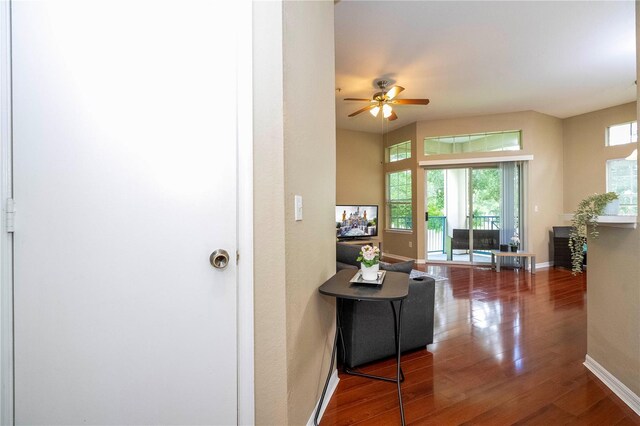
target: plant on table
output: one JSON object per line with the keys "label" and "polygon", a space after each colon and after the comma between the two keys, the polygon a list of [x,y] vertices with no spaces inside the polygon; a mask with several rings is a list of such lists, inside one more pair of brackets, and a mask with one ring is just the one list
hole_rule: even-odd
{"label": "plant on table", "polygon": [[361,248],[357,261],[362,263],[364,266],[369,267],[379,264],[380,256],[380,251],[378,247],[373,247],[369,245],[366,245]]}
{"label": "plant on table", "polygon": [[569,246],[571,251],[572,261],[572,274],[582,273],[582,268],[584,256],[584,250],[587,240],[587,236],[588,226],[592,227],[589,234],[594,239],[598,237],[597,224],[597,217],[602,215],[608,203],[619,198],[615,192],[608,192],[604,194],[594,194],[581,201],[573,215],[572,223],[572,227],[569,238]]}
{"label": "plant on table", "polygon": [[361,274],[363,280],[370,281],[376,281],[378,277],[379,263],[380,256],[380,252],[379,248],[366,245],[362,247],[357,260],[361,262]]}
{"label": "plant on table", "polygon": [[515,235],[511,237],[509,245],[512,247],[518,248],[520,244],[520,240],[518,235],[517,234],[513,234]]}

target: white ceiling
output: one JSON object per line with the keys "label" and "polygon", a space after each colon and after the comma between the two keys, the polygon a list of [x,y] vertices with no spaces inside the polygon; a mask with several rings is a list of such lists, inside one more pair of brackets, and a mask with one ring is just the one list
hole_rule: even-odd
{"label": "white ceiling", "polygon": [[[517,111],[532,110],[563,118],[633,101],[636,97],[635,12],[633,1],[502,2],[464,1],[342,1],[335,5],[336,79],[337,128],[381,133],[418,121]],[[377,89],[375,82],[383,76],[406,89],[398,98],[430,98],[429,106],[405,105],[394,107],[399,119],[391,123],[364,113],[352,118],[346,116],[367,104],[343,101],[345,97],[370,98]]]}

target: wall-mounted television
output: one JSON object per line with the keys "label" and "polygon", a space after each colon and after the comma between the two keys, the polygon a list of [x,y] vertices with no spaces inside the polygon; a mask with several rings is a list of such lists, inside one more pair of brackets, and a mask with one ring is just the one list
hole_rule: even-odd
{"label": "wall-mounted television", "polygon": [[378,235],[378,205],[337,205],[335,214],[337,238],[342,239],[353,239],[374,237]]}

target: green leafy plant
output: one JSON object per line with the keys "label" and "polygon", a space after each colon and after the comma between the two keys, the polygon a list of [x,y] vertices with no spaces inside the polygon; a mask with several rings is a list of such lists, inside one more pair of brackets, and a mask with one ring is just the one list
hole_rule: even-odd
{"label": "green leafy plant", "polygon": [[573,216],[572,223],[572,227],[569,238],[569,246],[571,251],[572,261],[572,270],[573,274],[582,273],[582,268],[584,256],[584,247],[587,241],[588,226],[592,226],[589,235],[594,239],[598,237],[597,222],[597,217],[602,215],[608,203],[618,198],[618,195],[614,192],[608,192],[604,194],[594,194],[586,198],[580,202]]}

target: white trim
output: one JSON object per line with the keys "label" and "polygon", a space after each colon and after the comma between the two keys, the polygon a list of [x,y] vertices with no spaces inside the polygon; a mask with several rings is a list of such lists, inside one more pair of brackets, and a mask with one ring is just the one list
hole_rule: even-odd
{"label": "white trim", "polygon": [[520,161],[529,161],[534,159],[534,156],[530,154],[523,154],[521,155],[500,156],[488,157],[458,158],[450,159],[443,159],[423,160],[418,163],[420,167],[437,166],[460,165],[507,162]]}
{"label": "white trim", "polygon": [[0,203],[2,204],[0,234],[0,425],[10,425],[14,423],[13,402],[13,267],[13,234],[6,232],[6,200],[12,197],[12,113],[11,104],[12,98],[11,59],[11,3],[7,0],[1,0],[0,5],[0,78],[0,142]]}
{"label": "white trim", "polygon": [[237,245],[240,256],[237,268],[237,391],[237,421],[239,425],[250,425],[255,424],[254,345],[253,263],[253,65],[252,42],[253,33],[252,2],[247,0],[237,3],[239,20],[238,24],[237,59],[237,157]]}
{"label": "white trim", "polygon": [[425,264],[427,263],[425,259],[417,259],[415,260],[416,264]]}
{"label": "white trim", "polygon": [[586,355],[585,362],[582,364],[595,375],[599,379],[639,416],[640,414],[640,397],[637,395],[601,365],[588,355]]}
{"label": "white trim", "polygon": [[[535,268],[536,266],[536,270],[538,269],[545,268],[549,268],[553,266],[555,262],[551,261],[546,261],[548,262],[536,263]],[[530,267],[529,268],[530,270]]]}
{"label": "white trim", "polygon": [[383,252],[382,256],[384,257],[388,257],[394,259],[404,261],[416,260],[416,259],[388,253]]}
{"label": "white trim", "polygon": [[[326,409],[336,389],[339,382],[338,372],[336,368],[332,374],[330,380],[320,413],[318,419],[318,424],[319,424]],[[314,426],[314,419],[317,408],[320,401],[318,400],[321,398],[318,398],[310,417],[307,423],[307,426]]]}

